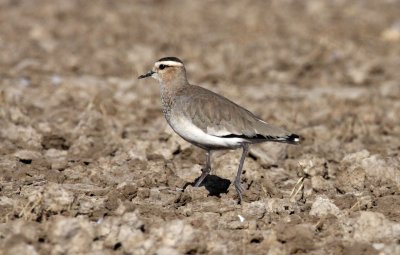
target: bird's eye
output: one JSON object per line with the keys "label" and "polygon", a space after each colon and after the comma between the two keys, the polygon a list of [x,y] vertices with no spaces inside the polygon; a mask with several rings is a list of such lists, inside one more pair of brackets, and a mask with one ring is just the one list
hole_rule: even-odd
{"label": "bird's eye", "polygon": [[166,68],[167,66],[163,64],[161,64],[160,66],[159,64],[159,69],[162,70]]}

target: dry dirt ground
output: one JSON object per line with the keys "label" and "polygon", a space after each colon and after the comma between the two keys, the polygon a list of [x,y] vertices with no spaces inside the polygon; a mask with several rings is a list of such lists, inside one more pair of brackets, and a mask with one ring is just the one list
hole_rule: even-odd
{"label": "dry dirt ground", "polygon": [[[28,1],[0,0],[0,254],[400,254],[400,1],[89,1]],[[253,147],[244,167],[243,184],[245,191],[243,205],[238,205],[235,189],[231,185],[239,160],[240,151],[220,152],[214,155],[212,174],[199,189],[190,185],[200,174],[205,154],[176,136],[167,125],[160,110],[159,87],[154,80],[137,81],[136,77],[150,69],[156,59],[170,55],[182,58],[186,63],[190,81],[222,94],[244,106],[266,121],[289,128],[306,139],[299,147],[272,143]]]}

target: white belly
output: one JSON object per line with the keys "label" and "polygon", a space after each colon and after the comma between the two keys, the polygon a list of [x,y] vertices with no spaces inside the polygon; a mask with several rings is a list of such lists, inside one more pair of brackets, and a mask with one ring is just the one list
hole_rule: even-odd
{"label": "white belly", "polygon": [[208,134],[193,124],[188,118],[183,117],[181,118],[171,118],[169,121],[170,126],[172,127],[174,131],[187,141],[195,145],[205,149],[232,149],[240,147],[245,140],[241,138],[224,138],[211,135]]}

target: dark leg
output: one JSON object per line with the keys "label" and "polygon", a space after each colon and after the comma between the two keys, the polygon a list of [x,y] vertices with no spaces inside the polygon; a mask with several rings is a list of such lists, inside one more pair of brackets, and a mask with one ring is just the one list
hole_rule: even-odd
{"label": "dark leg", "polygon": [[195,187],[199,187],[200,185],[209,173],[210,173],[211,169],[211,151],[206,151],[206,165],[204,169],[203,168],[202,173],[201,175],[197,181],[195,185]]}
{"label": "dark leg", "polygon": [[242,195],[244,191],[241,185],[241,177],[244,161],[248,153],[249,149],[249,145],[247,144],[243,144],[243,150],[239,166],[236,177],[234,182],[235,188],[238,194],[239,198],[239,203],[241,203],[242,199]]}

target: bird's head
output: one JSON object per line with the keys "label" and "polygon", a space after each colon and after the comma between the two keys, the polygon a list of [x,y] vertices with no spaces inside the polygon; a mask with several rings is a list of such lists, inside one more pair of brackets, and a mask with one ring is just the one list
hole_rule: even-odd
{"label": "bird's head", "polygon": [[162,84],[169,84],[173,82],[187,82],[186,77],[186,71],[183,62],[179,59],[175,57],[167,57],[159,59],[157,62],[155,62],[154,66],[151,71],[150,71],[145,74],[139,76],[138,79],[142,79],[144,78],[151,77],[157,80]]}

